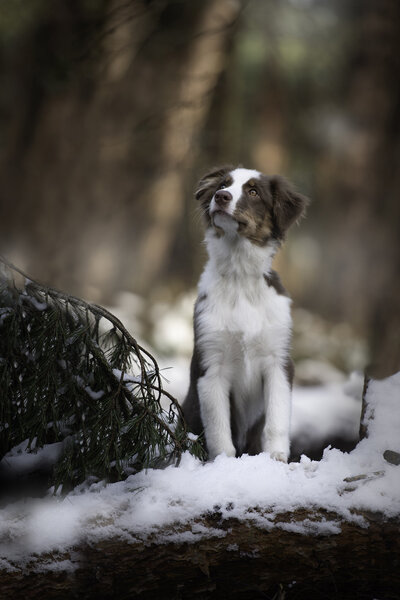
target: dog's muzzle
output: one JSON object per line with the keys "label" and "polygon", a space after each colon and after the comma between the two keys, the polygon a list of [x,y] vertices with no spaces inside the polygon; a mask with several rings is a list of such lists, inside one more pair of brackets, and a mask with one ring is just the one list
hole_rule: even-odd
{"label": "dog's muzzle", "polygon": [[218,207],[222,208],[226,208],[232,200],[232,194],[228,191],[223,189],[216,191],[214,198],[216,203]]}

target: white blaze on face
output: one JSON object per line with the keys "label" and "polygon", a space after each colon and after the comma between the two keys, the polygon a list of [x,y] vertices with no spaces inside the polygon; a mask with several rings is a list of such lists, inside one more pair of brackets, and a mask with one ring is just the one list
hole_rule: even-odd
{"label": "white blaze on face", "polygon": [[[233,215],[236,207],[236,205],[243,193],[243,185],[251,179],[255,179],[260,177],[261,173],[256,170],[242,168],[238,168],[229,173],[233,180],[231,184],[223,189],[230,193],[232,196],[232,200],[229,205],[225,208],[225,212],[230,215]],[[215,201],[215,197],[213,197],[210,206],[210,211],[211,215],[215,211],[220,209]]]}

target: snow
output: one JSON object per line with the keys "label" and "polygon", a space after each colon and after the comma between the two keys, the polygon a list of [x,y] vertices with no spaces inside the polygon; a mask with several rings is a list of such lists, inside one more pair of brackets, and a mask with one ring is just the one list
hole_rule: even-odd
{"label": "snow", "polygon": [[[126,481],[112,484],[99,483],[82,485],[64,498],[51,496],[44,499],[17,502],[0,510],[0,569],[74,569],[79,561],[79,554],[64,555],[83,542],[89,544],[113,537],[132,542],[155,536],[159,543],[177,542],[192,543],[206,536],[225,536],[224,528],[207,528],[201,521],[202,516],[217,512],[221,519],[235,518],[267,530],[276,527],[289,532],[316,535],[338,535],[344,519],[365,528],[368,524],[358,512],[365,510],[379,513],[385,518],[398,517],[400,513],[400,467],[388,463],[382,455],[385,450],[400,451],[400,373],[381,382],[371,382],[368,391],[368,437],[362,440],[352,452],[346,453],[327,447],[320,462],[310,460],[304,455],[298,463],[285,464],[272,460],[266,453],[251,457],[231,458],[221,455],[212,462],[202,463],[188,454],[184,455],[179,467],[170,466],[162,470],[150,470],[130,476]],[[329,386],[325,398],[321,390],[296,390],[298,402],[296,427],[308,427],[313,419],[318,421],[322,402],[332,405],[335,396],[341,413],[345,390]],[[316,510],[317,517],[301,518],[294,513],[299,509]],[[354,395],[360,384],[353,379],[347,385],[347,391]],[[317,413],[306,409],[306,393],[318,409]],[[293,513],[291,521],[280,516],[288,512]],[[360,474],[367,477],[355,480]],[[331,418],[325,415],[322,422]]]}
{"label": "snow", "polygon": [[22,294],[38,311],[42,311],[46,310],[48,306],[47,302],[41,302],[36,298],[26,293]]}
{"label": "snow", "polygon": [[305,451],[337,437],[350,441],[358,439],[360,421],[363,378],[360,374],[353,373],[346,383],[328,383],[323,386],[295,387],[293,391],[293,406],[291,436],[293,441],[291,449],[301,448]]}
{"label": "snow", "polygon": [[[35,471],[53,465],[57,461],[61,454],[64,447],[64,442],[58,442],[46,445],[34,452],[27,452],[28,439],[13,448],[0,463],[4,469],[11,471],[16,474],[21,474]],[[32,448],[35,448],[35,439],[32,443]]]}

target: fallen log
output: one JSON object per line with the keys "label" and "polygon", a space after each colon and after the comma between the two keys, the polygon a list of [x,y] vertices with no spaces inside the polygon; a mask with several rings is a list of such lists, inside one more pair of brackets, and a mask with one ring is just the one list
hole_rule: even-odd
{"label": "fallen log", "polygon": [[[136,543],[112,539],[94,545],[78,547],[66,554],[43,556],[32,572],[29,567],[22,572],[3,572],[0,577],[1,598],[36,600],[44,598],[60,599],[125,598],[199,599],[203,598],[249,600],[269,598],[279,600],[366,599],[394,600],[399,598],[400,582],[400,549],[399,520],[384,521],[378,514],[364,515],[368,526],[362,527],[349,523],[341,523],[341,532],[335,535],[301,535],[284,529],[285,524],[338,517],[321,511],[280,514],[275,527],[268,531],[234,520],[221,521],[217,512],[202,519],[202,525],[212,530],[216,527],[224,531],[224,537],[203,538],[194,543],[163,543],[158,540]],[[70,567],[65,570],[66,560]]]}

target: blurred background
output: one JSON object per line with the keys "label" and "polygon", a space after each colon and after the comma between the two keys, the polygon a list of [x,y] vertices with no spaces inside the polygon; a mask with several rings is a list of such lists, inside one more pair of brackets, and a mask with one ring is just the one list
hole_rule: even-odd
{"label": "blurred background", "polygon": [[181,357],[187,361],[191,351],[191,316],[196,283],[205,259],[202,224],[192,195],[196,181],[209,167],[229,162],[284,175],[312,200],[306,221],[292,231],[275,264],[294,301],[294,341],[298,383],[311,384],[338,380],[372,362],[376,376],[384,377],[400,369],[400,285],[399,281],[400,179],[400,2],[394,0],[68,0],[1,0],[0,11],[0,251],[38,281],[113,308],[136,335],[170,363]]}

